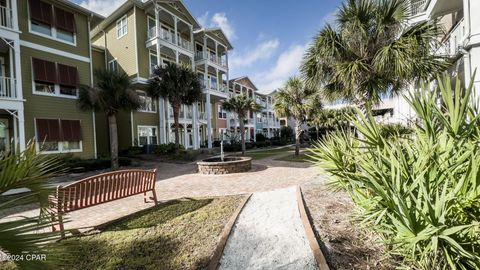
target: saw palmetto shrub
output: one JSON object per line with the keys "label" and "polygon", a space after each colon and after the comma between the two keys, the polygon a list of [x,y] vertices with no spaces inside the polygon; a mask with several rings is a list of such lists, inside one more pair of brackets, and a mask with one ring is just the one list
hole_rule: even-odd
{"label": "saw palmetto shrub", "polygon": [[425,85],[422,90],[406,97],[418,117],[409,136],[382,135],[382,130],[371,115],[360,116],[352,120],[360,136],[354,137],[350,132],[338,132],[317,143],[310,154],[323,169],[332,176],[332,185],[347,190],[358,208],[360,222],[380,235],[393,257],[400,258],[400,267],[418,269],[480,269],[480,118],[478,108],[472,94],[472,85],[462,90],[458,79],[453,86],[449,78],[438,79],[438,88],[432,92],[429,85]]}

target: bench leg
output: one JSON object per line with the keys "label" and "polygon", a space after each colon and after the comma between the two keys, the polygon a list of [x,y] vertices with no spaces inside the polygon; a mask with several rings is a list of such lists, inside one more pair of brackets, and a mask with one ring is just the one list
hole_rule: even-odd
{"label": "bench leg", "polygon": [[152,191],[153,198],[152,196],[152,198],[154,201],[155,205],[159,204],[158,203],[157,196],[154,188]]}

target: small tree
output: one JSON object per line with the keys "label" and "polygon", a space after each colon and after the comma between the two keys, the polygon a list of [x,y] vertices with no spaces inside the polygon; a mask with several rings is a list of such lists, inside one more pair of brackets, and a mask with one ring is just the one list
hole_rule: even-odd
{"label": "small tree", "polygon": [[164,66],[157,66],[153,73],[154,77],[149,80],[149,86],[147,89],[148,94],[155,98],[162,97],[168,99],[173,110],[174,118],[175,148],[175,153],[178,154],[180,148],[179,125],[179,116],[182,103],[183,104],[190,105],[201,100],[202,94],[201,85],[195,73],[190,66],[184,65],[178,65],[173,63],[169,63]]}
{"label": "small tree", "polygon": [[236,113],[239,119],[240,131],[241,137],[242,151],[242,155],[245,155],[246,146],[245,143],[245,124],[244,122],[246,118],[249,111],[256,112],[260,110],[261,106],[256,103],[253,99],[249,98],[244,94],[240,94],[232,97],[226,101],[222,104],[222,108],[227,111]]}
{"label": "small tree", "polygon": [[292,77],[285,83],[284,87],[275,93],[275,101],[273,107],[275,113],[281,117],[293,117],[296,123],[295,134],[295,155],[299,156],[300,139],[302,131],[302,126],[305,122],[310,112],[318,106],[321,106],[318,100],[318,95],[313,91],[307,89],[303,81],[297,77]]}
{"label": "small tree", "polygon": [[137,110],[141,105],[140,99],[133,89],[129,76],[125,72],[121,72],[110,70],[96,70],[95,72],[96,84],[92,87],[85,87],[81,89],[78,101],[79,107],[85,111],[94,109],[104,112],[108,119],[111,162],[112,169],[116,169],[119,167],[118,158],[118,144],[117,121],[117,115],[119,111],[124,110],[124,111]]}

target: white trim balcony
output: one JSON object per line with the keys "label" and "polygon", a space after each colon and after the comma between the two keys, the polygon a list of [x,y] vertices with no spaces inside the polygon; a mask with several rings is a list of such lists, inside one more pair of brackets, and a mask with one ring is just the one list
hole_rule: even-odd
{"label": "white trim balcony", "polygon": [[8,8],[4,6],[0,6],[0,26],[13,29],[12,9]]}
{"label": "white trim balcony", "polygon": [[[160,32],[159,37],[161,41],[165,45],[173,49],[179,49],[192,55],[193,55],[193,49],[192,42],[180,36],[175,37],[175,34],[160,27]],[[146,44],[147,48],[155,49],[157,38],[157,27],[152,27],[147,30],[147,40]]]}
{"label": "white trim balcony", "polygon": [[463,46],[465,39],[465,22],[463,17],[451,30],[442,40],[441,46],[437,49],[437,54],[442,56],[451,57],[457,57],[460,52],[460,50]]}
{"label": "white trim balcony", "polygon": [[1,77],[0,75],[0,99],[17,99],[17,91],[16,80],[15,78],[7,77]]}

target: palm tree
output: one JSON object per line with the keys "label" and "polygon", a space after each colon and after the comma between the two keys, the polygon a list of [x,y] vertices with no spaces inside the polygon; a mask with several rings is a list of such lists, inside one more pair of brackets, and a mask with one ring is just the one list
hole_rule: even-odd
{"label": "palm tree", "polygon": [[253,99],[249,98],[245,94],[241,94],[232,97],[224,102],[222,105],[222,108],[230,112],[236,113],[238,117],[239,121],[241,139],[242,151],[242,155],[245,155],[246,146],[245,143],[245,120],[249,112],[256,112],[260,110],[261,106],[254,101]]}
{"label": "palm tree", "polygon": [[127,111],[132,110],[137,110],[141,105],[140,99],[133,89],[129,76],[124,72],[119,72],[111,70],[96,70],[95,72],[96,84],[92,87],[85,87],[81,89],[78,101],[80,108],[85,111],[94,109],[104,112],[108,118],[111,164],[113,170],[119,168],[118,159],[118,144],[117,121],[117,115],[119,111],[123,110]]}
{"label": "palm tree", "polygon": [[309,88],[307,88],[303,80],[298,77],[290,77],[285,84],[283,88],[276,92],[274,97],[275,99],[273,106],[275,113],[281,117],[291,117],[296,121],[295,134],[296,141],[295,156],[299,156],[300,139],[302,131],[302,124],[304,124],[307,119],[309,114],[314,110],[318,110],[321,105],[317,93]]}
{"label": "palm tree", "polygon": [[[13,219],[7,219],[0,221],[0,250],[10,255],[33,254],[45,254],[47,250],[55,248],[48,244],[60,238],[59,232],[48,232],[52,224],[52,216],[56,213],[51,211],[49,197],[55,189],[47,181],[56,174],[61,171],[61,165],[58,158],[51,155],[44,155],[38,154],[34,143],[29,143],[23,153],[4,152],[0,152],[0,194],[14,189],[27,188],[29,192],[12,195],[0,195],[0,212],[5,213],[22,205],[38,204],[41,208],[38,216],[25,217],[16,214],[17,218]],[[58,254],[46,261],[26,260],[15,260],[13,262],[23,269],[51,269],[46,264],[54,263],[54,257],[58,258],[64,255]]]}
{"label": "palm tree", "polygon": [[446,68],[446,59],[431,54],[436,45],[436,39],[440,32],[435,22],[431,21],[417,24],[410,27],[405,27],[407,17],[409,13],[409,1],[404,0],[377,1],[373,0],[347,0],[342,5],[336,16],[336,27],[328,25],[317,34],[312,44],[308,49],[301,67],[302,73],[309,87],[319,88],[324,97],[330,100],[344,99],[355,104],[363,111],[380,102],[383,95],[396,95],[408,84],[416,81],[430,78],[433,74]]}
{"label": "palm tree", "polygon": [[182,103],[183,104],[190,105],[201,100],[202,94],[201,84],[198,79],[196,74],[189,65],[178,65],[173,63],[169,63],[164,66],[157,66],[153,73],[154,77],[149,80],[149,86],[147,89],[148,94],[155,98],[163,97],[168,99],[173,109],[174,121],[175,145],[175,151],[178,155],[180,146],[179,127],[179,116]]}

